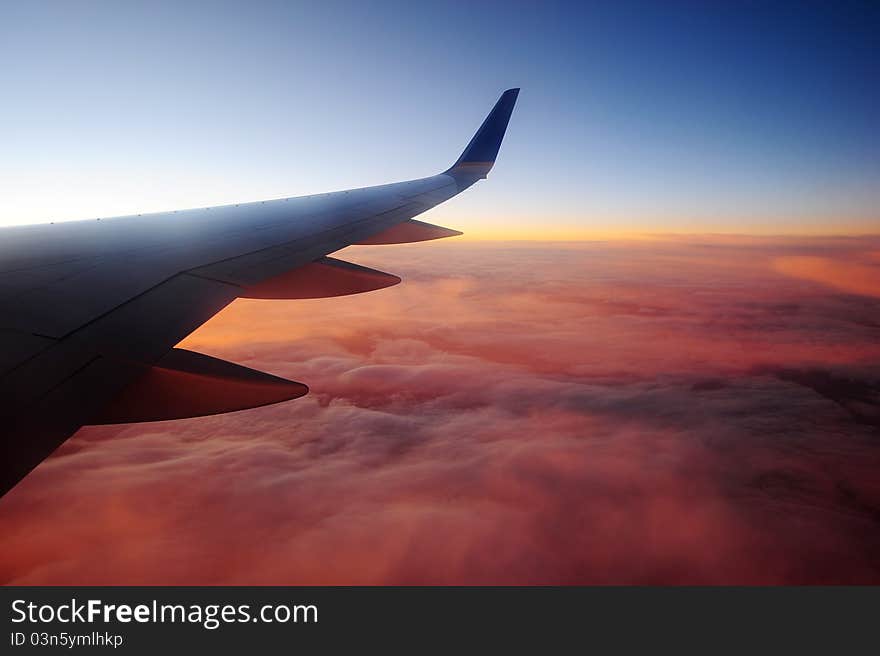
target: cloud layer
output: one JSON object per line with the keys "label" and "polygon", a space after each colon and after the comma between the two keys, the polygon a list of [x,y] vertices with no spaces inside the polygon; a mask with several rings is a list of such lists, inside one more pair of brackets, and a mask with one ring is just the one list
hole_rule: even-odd
{"label": "cloud layer", "polygon": [[188,339],[184,346],[309,384],[312,394],[290,403],[223,416],[164,423],[83,429],[0,502],[0,582],[23,584],[644,583],[880,583],[880,300],[861,274],[880,270],[876,240],[679,240],[574,244],[437,244],[349,249],[341,257],[404,276],[403,285],[358,297],[291,302],[238,301]]}

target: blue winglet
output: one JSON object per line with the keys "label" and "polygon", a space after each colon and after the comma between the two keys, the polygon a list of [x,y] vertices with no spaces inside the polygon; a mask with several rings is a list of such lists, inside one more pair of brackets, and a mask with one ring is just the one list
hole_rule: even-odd
{"label": "blue winglet", "polygon": [[478,178],[485,178],[494,164],[510,118],[520,90],[515,88],[504,92],[456,162],[446,173],[472,175]]}

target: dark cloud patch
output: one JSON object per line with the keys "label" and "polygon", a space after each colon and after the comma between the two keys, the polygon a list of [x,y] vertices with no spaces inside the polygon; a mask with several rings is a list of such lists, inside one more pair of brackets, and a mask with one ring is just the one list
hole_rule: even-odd
{"label": "dark cloud patch", "polygon": [[727,387],[727,384],[724,380],[716,378],[708,378],[710,379],[700,380],[691,384],[691,390],[695,392],[708,391],[715,391],[723,389]]}
{"label": "dark cloud patch", "polygon": [[670,242],[519,246],[435,245],[351,250],[351,260],[404,275],[404,285],[360,297],[292,303],[238,302],[188,340],[185,346],[310,384],[312,394],[290,403],[222,416],[155,424],[84,429],[0,502],[0,581],[7,583],[351,584],[356,583],[880,583],[880,454],[875,411],[880,354],[874,300],[781,274],[771,264],[780,252],[845,258],[877,247],[869,241],[769,242],[711,245]]}
{"label": "dark cloud patch", "polygon": [[[843,375],[820,369],[801,370],[797,369],[784,368],[768,371],[781,380],[792,382],[801,385],[834,402],[847,411],[857,422],[880,428],[880,378],[868,379]],[[755,371],[762,372],[760,367]]]}

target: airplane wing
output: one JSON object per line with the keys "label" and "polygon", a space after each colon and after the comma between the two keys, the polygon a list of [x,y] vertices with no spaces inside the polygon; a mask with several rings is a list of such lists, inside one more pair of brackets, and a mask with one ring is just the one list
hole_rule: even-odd
{"label": "airplane wing", "polygon": [[495,160],[519,91],[505,91],[453,167],[438,175],[399,183],[311,196],[153,214],[0,229],[0,493],[4,494],[83,425],[163,420],[216,414],[274,403],[306,394],[307,386],[174,346],[236,298],[294,299],[341,295],[378,289],[401,281],[398,277],[326,256],[348,245],[406,243],[462,234],[413,219],[486,177]]}

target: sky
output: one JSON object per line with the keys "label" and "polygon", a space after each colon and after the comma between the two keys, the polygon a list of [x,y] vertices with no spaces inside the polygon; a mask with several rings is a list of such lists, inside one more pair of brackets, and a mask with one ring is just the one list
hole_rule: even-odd
{"label": "sky", "polygon": [[471,238],[565,239],[664,232],[766,234],[851,234],[880,232],[880,11],[876,3],[554,2],[417,3],[157,2],[144,3],[90,2],[5,2],[0,7],[0,144],[0,224],[30,223],[205,206],[358,187],[435,174],[453,162],[503,89],[523,88],[491,182],[432,211],[430,219],[462,230]]}
{"label": "sky", "polygon": [[446,242],[346,249],[340,257],[402,274],[402,284],[368,294],[293,302],[238,300],[185,340],[181,346],[309,384],[311,394],[286,403],[224,415],[171,422],[83,428],[0,500],[0,584],[880,584],[880,366],[880,238],[673,238],[560,243]]}

